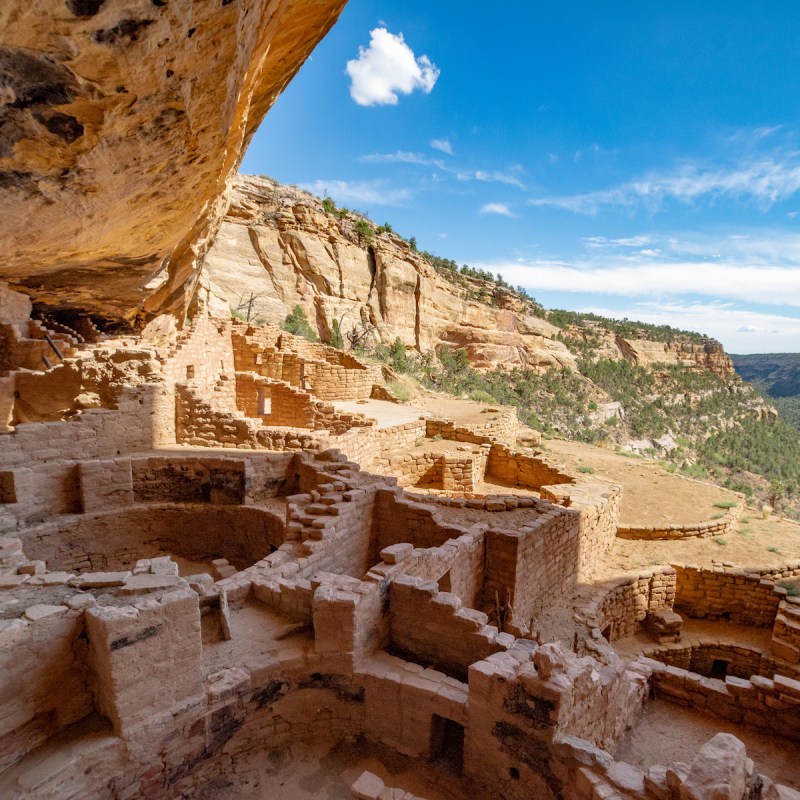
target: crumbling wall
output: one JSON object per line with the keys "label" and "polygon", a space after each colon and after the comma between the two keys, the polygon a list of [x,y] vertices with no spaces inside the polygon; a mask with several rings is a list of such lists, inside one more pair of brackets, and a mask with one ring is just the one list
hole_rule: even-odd
{"label": "crumbling wall", "polygon": [[439,591],[435,583],[400,574],[391,583],[389,608],[391,646],[420,664],[432,666],[455,678],[465,681],[469,665],[486,658],[493,653],[508,649],[514,643],[514,637],[499,632],[496,627],[488,625],[488,615],[471,608],[464,607],[460,599],[453,593]]}
{"label": "crumbling wall", "polygon": [[621,578],[604,585],[596,585],[597,597],[590,603],[582,608],[581,612],[590,626],[603,633],[610,642],[633,636],[649,614],[662,609],[673,609],[676,591],[676,572],[670,566],[656,570],[649,574],[642,574]]}
{"label": "crumbling wall", "polygon": [[81,719],[93,711],[93,703],[82,612],[53,602],[31,604],[20,617],[0,619],[0,672],[3,676],[0,691],[0,770],[7,767],[27,752],[42,744],[63,728]]}

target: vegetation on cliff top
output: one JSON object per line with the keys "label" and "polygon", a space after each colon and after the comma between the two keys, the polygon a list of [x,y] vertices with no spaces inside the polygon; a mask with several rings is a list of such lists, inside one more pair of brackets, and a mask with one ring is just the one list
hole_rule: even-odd
{"label": "vegetation on cliff top", "polygon": [[767,396],[785,420],[796,428],[800,429],[800,353],[730,355],[735,368],[740,376],[751,383],[760,391]]}

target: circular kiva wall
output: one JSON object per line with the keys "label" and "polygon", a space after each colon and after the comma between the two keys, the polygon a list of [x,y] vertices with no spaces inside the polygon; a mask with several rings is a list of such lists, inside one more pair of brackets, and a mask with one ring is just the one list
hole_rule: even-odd
{"label": "circular kiva wall", "polygon": [[240,506],[210,506],[206,504],[151,504],[101,513],[64,517],[27,530],[22,536],[24,549],[28,558],[45,561],[50,571],[64,570],[74,572],[131,569],[138,559],[156,557],[167,553],[196,562],[207,562],[222,557],[239,570],[244,569],[263,558],[283,543],[284,523],[276,514],[264,509]]}

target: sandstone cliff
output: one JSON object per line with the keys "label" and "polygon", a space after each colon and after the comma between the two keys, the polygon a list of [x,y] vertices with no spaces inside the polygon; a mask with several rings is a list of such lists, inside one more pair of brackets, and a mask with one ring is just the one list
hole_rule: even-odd
{"label": "sandstone cliff", "polygon": [[653,341],[638,335],[622,336],[598,323],[585,320],[564,330],[534,314],[532,306],[514,293],[491,286],[491,304],[476,298],[490,294],[486,282],[462,277],[456,282],[439,273],[401,237],[369,225],[374,235],[371,243],[357,232],[358,215],[328,213],[318,199],[298,189],[285,187],[265,177],[239,175],[232,184],[230,207],[206,256],[202,272],[200,298],[216,315],[227,316],[240,306],[253,317],[279,324],[296,304],[301,306],[323,339],[329,338],[333,321],[338,320],[343,333],[367,331],[374,340],[389,344],[399,336],[405,345],[423,353],[444,345],[466,349],[475,368],[515,367],[574,369],[577,355],[630,361],[645,368],[660,364],[682,365],[728,377],[734,375],[731,363],[718,341],[678,335],[672,341]]}
{"label": "sandstone cliff", "polygon": [[280,186],[266,178],[239,176],[232,188],[230,209],[205,259],[201,280],[211,312],[228,317],[230,309],[253,297],[253,316],[280,323],[296,303],[302,306],[323,339],[329,337],[333,321],[338,320],[343,333],[366,330],[376,339],[389,344],[399,336],[406,346],[424,353],[442,344],[466,348],[474,366],[489,368],[500,364],[545,369],[553,367],[574,368],[574,357],[564,344],[554,339],[560,329],[526,311],[523,304],[509,296],[500,308],[472,299],[469,287],[459,287],[437,274],[428,262],[399,237],[391,233],[376,234],[371,245],[359,239],[353,215],[341,219],[325,212],[319,200],[303,192]]}
{"label": "sandstone cliff", "polygon": [[193,290],[197,264],[226,209],[226,181],[236,169],[252,135],[270,106],[336,19],[346,0],[210,0],[177,3],[146,0],[41,0],[35,4],[10,0],[0,4],[0,240],[5,245],[0,275],[55,308],[73,307],[111,316],[130,316],[137,311],[173,310],[182,316],[187,295]]}

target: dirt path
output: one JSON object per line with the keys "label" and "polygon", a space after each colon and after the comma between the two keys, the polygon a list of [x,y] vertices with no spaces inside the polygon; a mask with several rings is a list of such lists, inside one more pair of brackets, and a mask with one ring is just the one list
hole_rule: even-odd
{"label": "dirt path", "polygon": [[545,442],[547,454],[572,470],[589,471],[623,486],[623,496],[620,518],[621,525],[650,525],[706,521],[724,512],[716,503],[741,502],[737,496],[723,489],[667,472],[656,463],[636,458],[630,458],[606,449],[576,442],[554,439]]}

